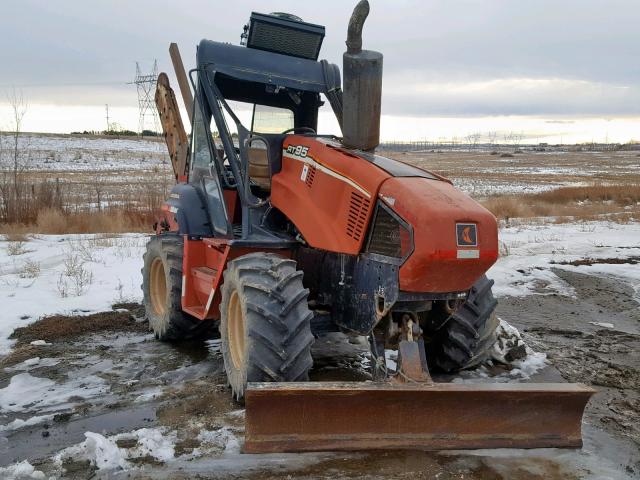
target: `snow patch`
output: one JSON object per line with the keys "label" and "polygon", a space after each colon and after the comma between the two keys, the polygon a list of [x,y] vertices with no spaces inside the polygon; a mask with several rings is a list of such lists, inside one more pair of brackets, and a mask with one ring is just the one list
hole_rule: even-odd
{"label": "snow patch", "polygon": [[386,369],[392,372],[395,372],[397,368],[397,362],[398,354],[397,350],[384,349],[386,350],[384,351],[385,357]]}
{"label": "snow patch", "polygon": [[53,419],[54,415],[42,415],[40,416],[35,416],[25,419],[16,419],[12,421],[5,425],[0,425],[0,432],[5,431],[11,431],[26,427],[35,425],[49,421]]}
{"label": "snow patch", "polygon": [[514,368],[508,373],[512,377],[518,377],[526,380],[547,366],[547,356],[545,353],[535,352],[527,346],[527,354],[526,358],[512,362]]}
{"label": "snow patch", "polygon": [[527,355],[526,345],[521,336],[520,332],[514,327],[500,318],[500,322],[496,330],[496,340],[490,353],[491,359],[504,364],[509,364],[514,360],[523,357]]}
{"label": "snow patch", "polygon": [[0,411],[5,412],[18,412],[24,410],[29,406],[34,405],[43,401],[41,395],[45,393],[55,385],[55,382],[49,379],[34,377],[27,373],[23,373],[12,376],[8,386],[0,390]]}
{"label": "snow patch", "polygon": [[[452,380],[452,383],[480,383],[493,382],[502,383],[527,380],[547,366],[547,357],[545,353],[536,352],[525,343],[518,329],[501,319],[496,331],[497,338],[490,353],[490,359],[484,364],[475,369],[460,372],[458,377]],[[510,366],[508,371],[495,375],[490,368],[494,366],[494,362]]]}
{"label": "snow patch", "polygon": [[211,431],[207,430],[201,430],[197,438],[201,443],[201,447],[194,449],[192,455],[199,456],[209,451],[212,447],[217,450],[221,450],[225,453],[240,453],[240,444],[237,437],[231,428],[226,426],[216,430]]}
{"label": "snow patch", "polygon": [[163,391],[162,387],[156,387],[144,392],[137,396],[134,400],[135,403],[139,403],[154,400],[158,398],[162,395]]}
{"label": "snow patch", "polygon": [[26,360],[22,362],[11,367],[7,367],[3,370],[9,372],[15,371],[30,370],[33,368],[45,367],[49,367],[54,366],[60,363],[60,359],[52,358],[45,358],[35,357]]}
{"label": "snow patch", "polygon": [[518,329],[501,319],[496,331],[497,339],[492,349],[491,356],[493,360],[513,367],[509,372],[509,376],[526,380],[544,368],[547,364],[545,353],[536,352],[525,343]]}
{"label": "snow patch", "polygon": [[614,329],[615,327],[615,325],[611,323],[605,322],[596,322],[590,321],[592,322],[588,322],[593,325],[602,327],[610,329]]}
{"label": "snow patch", "polygon": [[231,417],[240,418],[238,417],[244,418],[245,414],[245,410],[243,409],[237,409],[239,410],[234,410],[225,414],[229,417]]}
{"label": "snow patch", "polygon": [[174,458],[175,454],[174,446],[176,439],[175,431],[165,434],[165,429],[159,428],[144,428],[133,432],[138,442],[137,446],[130,450],[130,457],[138,457],[151,456],[160,461],[168,461]]}
{"label": "snow patch", "polygon": [[81,397],[85,399],[103,394],[108,391],[108,386],[104,380],[92,374],[80,375],[64,383],[59,384],[49,379],[32,376],[28,373],[20,373],[12,377],[8,385],[0,391],[0,413],[7,412],[23,412],[37,410],[43,412],[59,410],[69,408],[76,404],[72,397]]}
{"label": "snow patch", "polygon": [[28,461],[24,460],[24,461],[5,467],[0,467],[0,478],[7,480],[38,479],[42,479],[46,478],[45,474],[41,471],[35,469]]}
{"label": "snow patch", "polygon": [[[150,456],[161,462],[171,461],[175,456],[175,450],[176,432],[167,432],[167,428],[144,428],[132,432],[114,435],[107,437],[95,432],[86,432],[84,442],[67,448],[58,453],[54,458],[54,462],[58,467],[62,467],[65,460],[88,461],[100,470],[110,470],[119,469],[126,470],[135,467],[128,460]],[[135,440],[135,446],[128,448],[118,447],[117,440]]]}
{"label": "snow patch", "polygon": [[640,223],[619,224],[601,221],[563,224],[531,224],[502,226],[499,233],[501,257],[489,271],[487,275],[495,281],[493,292],[496,297],[513,296],[524,296],[534,294],[558,294],[566,296],[575,296],[575,290],[555,274],[551,268],[590,274],[617,276],[640,286],[640,270],[636,265],[623,263],[619,264],[598,263],[591,265],[572,265],[568,262],[587,258],[600,259],[614,258],[623,259],[640,255]]}

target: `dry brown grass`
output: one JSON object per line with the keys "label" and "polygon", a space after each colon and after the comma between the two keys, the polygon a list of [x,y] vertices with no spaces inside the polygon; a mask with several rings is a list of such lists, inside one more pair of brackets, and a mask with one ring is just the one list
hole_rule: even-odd
{"label": "dry brown grass", "polygon": [[39,212],[35,225],[36,232],[46,234],[87,233],[117,233],[150,231],[153,220],[140,212],[114,209],[106,211],[88,212],[67,213],[57,209],[44,209]]}
{"label": "dry brown grass", "polygon": [[18,241],[13,239],[26,239],[26,235],[30,233],[52,234],[101,233],[147,232],[151,230],[154,221],[153,216],[143,211],[120,209],[113,209],[98,211],[82,211],[68,213],[56,208],[46,208],[39,211],[35,223],[31,224],[0,224],[0,233],[6,235],[8,241]]}
{"label": "dry brown grass", "polygon": [[[455,185],[459,180],[465,180],[469,183],[504,185],[558,186],[558,182],[566,185],[577,184],[592,184],[597,182],[612,185],[640,185],[640,171],[636,154],[630,151],[592,153],[586,152],[543,153],[527,152],[515,155],[511,158],[501,158],[498,151],[496,155],[485,152],[446,152],[442,153],[416,152],[403,153],[395,152],[384,152],[388,156],[435,172],[453,180]],[[479,195],[492,195],[495,193],[475,193]]]}
{"label": "dry brown grass", "polygon": [[26,235],[26,231],[22,231],[22,225],[16,225],[13,227],[18,227],[13,229],[8,229],[5,233],[4,231],[5,236],[5,240],[9,242],[26,242],[30,238]]}
{"label": "dry brown grass", "polygon": [[534,194],[494,196],[483,200],[482,204],[500,219],[542,217],[556,217],[557,222],[576,220],[592,220],[604,218],[623,223],[640,218],[640,184],[626,185],[617,185],[596,184],[587,186],[566,187]]}
{"label": "dry brown grass", "polygon": [[572,202],[612,202],[622,206],[632,205],[640,202],[640,184],[620,185],[595,184],[593,185],[585,186],[565,187],[540,193],[535,196],[539,201],[557,204],[564,204]]}

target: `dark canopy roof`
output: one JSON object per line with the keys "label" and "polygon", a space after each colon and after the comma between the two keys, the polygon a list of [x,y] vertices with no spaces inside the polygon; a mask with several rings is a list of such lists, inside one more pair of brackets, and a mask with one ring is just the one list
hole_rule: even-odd
{"label": "dark canopy roof", "polygon": [[[328,89],[325,83],[322,64],[316,61],[300,58],[223,43],[207,40],[202,40],[199,45],[197,55],[198,68],[205,68],[215,70],[216,72],[235,79],[283,87],[296,90],[320,93],[326,93]],[[328,64],[333,69],[339,80],[339,71],[337,66]]]}

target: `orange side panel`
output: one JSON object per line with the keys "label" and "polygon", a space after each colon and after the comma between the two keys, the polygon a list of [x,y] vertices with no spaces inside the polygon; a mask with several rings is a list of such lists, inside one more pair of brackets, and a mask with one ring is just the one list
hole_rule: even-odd
{"label": "orange side panel", "polygon": [[273,206],[279,209],[293,222],[309,245],[315,248],[349,254],[358,254],[365,238],[380,184],[389,177],[387,173],[365,160],[313,138],[291,135],[284,140],[281,171],[272,177],[271,201]]}
{"label": "orange side panel", "polygon": [[231,224],[240,223],[241,220],[240,203],[238,200],[238,194],[237,190],[225,189],[223,192],[223,196],[225,203],[227,211],[227,215],[229,220]]}
{"label": "orange side panel", "polygon": [[[204,238],[200,240],[193,240],[185,236],[184,243],[183,272],[182,295],[181,304],[183,311],[199,319],[218,319],[220,315],[219,307],[221,299],[221,288],[223,280],[223,273],[229,260],[261,249],[241,248],[231,246],[228,239],[220,238]],[[273,252],[288,259],[292,253],[288,250],[282,249]]]}
{"label": "orange side panel", "polygon": [[[402,291],[425,292],[452,292],[468,290],[478,278],[494,264],[498,257],[497,221],[491,213],[468,196],[448,183],[423,178],[409,177],[407,178],[392,178],[384,182],[380,190],[380,198],[395,210],[402,218],[413,226],[415,250],[400,268],[400,287]],[[472,247],[457,246],[456,223],[471,223],[477,225],[477,245]]]}
{"label": "orange side panel", "polygon": [[[185,234],[184,239],[184,246],[182,272],[182,291],[181,304],[183,310],[192,313],[191,309],[202,306],[202,302],[201,286],[197,284],[199,280],[191,274],[194,268],[206,265],[205,255],[206,253],[205,246],[201,240],[190,240]],[[199,315],[193,315],[201,318]]]}
{"label": "orange side panel", "polygon": [[183,264],[182,307],[184,311],[199,319],[214,319],[219,317],[218,307],[219,303],[219,289],[222,279],[222,274],[226,265],[231,249],[226,239],[217,239],[207,238],[200,240],[193,240],[185,237],[184,245],[185,245]]}

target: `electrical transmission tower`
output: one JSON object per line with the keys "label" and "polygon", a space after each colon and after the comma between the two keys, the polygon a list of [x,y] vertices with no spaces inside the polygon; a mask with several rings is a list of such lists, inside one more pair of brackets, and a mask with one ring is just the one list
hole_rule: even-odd
{"label": "electrical transmission tower", "polygon": [[158,74],[157,60],[154,60],[153,68],[151,74],[142,74],[139,63],[136,61],[136,74],[135,79],[132,83],[137,87],[139,111],[139,132],[142,133],[145,129],[149,129],[155,132],[159,132],[159,125],[155,102],[155,90]]}

